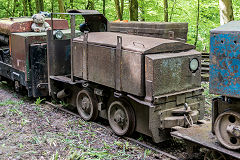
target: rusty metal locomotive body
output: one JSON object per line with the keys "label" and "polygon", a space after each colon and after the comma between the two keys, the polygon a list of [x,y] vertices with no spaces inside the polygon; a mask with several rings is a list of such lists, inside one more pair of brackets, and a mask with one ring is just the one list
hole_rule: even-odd
{"label": "rusty metal locomotive body", "polygon": [[[202,94],[201,84],[200,65],[201,54],[194,50],[194,46],[185,43],[180,41],[134,35],[138,32],[132,32],[128,34],[108,32],[93,32],[85,33],[77,38],[73,33],[72,38],[68,43],[71,43],[71,55],[69,55],[68,61],[64,62],[62,57],[67,57],[66,53],[62,52],[64,47],[64,42],[60,40],[54,40],[52,32],[48,30],[48,55],[49,91],[52,96],[57,98],[64,99],[77,108],[81,117],[86,120],[94,120],[98,117],[108,119],[111,127],[116,134],[121,135],[129,135],[136,131],[152,137],[155,142],[161,142],[169,138],[169,132],[172,127],[180,126],[184,127],[191,126],[199,120],[203,118],[204,110],[204,98]],[[78,13],[71,13],[72,21]],[[142,23],[139,24],[136,28],[141,29]],[[108,24],[108,30],[112,26]],[[63,64],[70,64],[64,67]],[[53,61],[55,65],[50,65]]]}
{"label": "rusty metal locomotive body", "polygon": [[[26,88],[28,93],[28,96],[31,97],[48,96],[48,91],[47,64],[47,55],[46,32],[37,33],[35,32],[31,32],[32,19],[24,17],[25,18],[17,18],[1,19],[0,22],[0,76],[2,80],[12,80],[9,82],[14,82],[14,86],[16,91],[20,91],[21,89]],[[55,24],[53,29],[62,29],[65,34],[66,35],[70,33],[70,30],[68,30],[68,23],[66,20],[58,19],[54,19]],[[45,20],[50,24],[50,20],[49,18]]]}

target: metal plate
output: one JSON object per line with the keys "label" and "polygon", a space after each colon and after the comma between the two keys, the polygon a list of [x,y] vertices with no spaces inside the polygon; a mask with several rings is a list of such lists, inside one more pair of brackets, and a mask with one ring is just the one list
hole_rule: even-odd
{"label": "metal plate", "polygon": [[152,54],[146,55],[145,61],[146,89],[147,97],[151,98],[149,97],[164,95],[168,94],[201,87],[201,74],[200,76],[201,71],[200,66],[196,72],[192,72],[189,67],[190,61],[195,57],[200,63],[201,54],[193,49],[189,51],[182,52],[176,53],[170,53]]}
{"label": "metal plate", "polygon": [[[13,20],[11,20],[8,18],[4,19],[1,19],[0,22],[0,33],[5,34],[11,35],[10,34],[10,33],[23,32],[30,32],[32,31],[31,26],[33,22],[32,23],[32,18],[13,18]],[[54,19],[54,23],[53,25],[55,30],[58,29],[67,29],[69,28],[68,23],[68,21],[63,19]],[[50,18],[45,18],[46,22],[50,24],[48,25],[51,25],[51,21]]]}
{"label": "metal plate", "polygon": [[[107,47],[98,45],[88,44],[87,47],[87,62],[84,66],[83,59],[79,61],[74,60],[74,76],[79,77],[77,78],[82,78],[82,75],[88,75],[86,79],[86,76],[84,79],[103,85],[122,91],[136,95],[140,96],[144,96],[144,88],[143,90],[144,84],[144,63],[142,55],[137,52],[128,51],[124,50],[120,50],[121,52],[118,59],[116,59],[117,53],[116,48]],[[73,58],[79,57],[83,57],[84,53],[84,43],[73,42],[74,49],[73,50]],[[120,66],[116,66],[117,62]],[[118,68],[118,75],[116,73]]]}
{"label": "metal plate", "polygon": [[235,158],[240,159],[240,153],[237,151],[232,151],[225,148],[218,143],[216,138],[211,132],[211,123],[206,123],[208,124],[194,126],[189,128],[182,128],[177,131],[171,132],[171,135],[174,137],[186,140],[200,145],[207,148],[215,150],[220,152],[231,156]]}
{"label": "metal plate", "polygon": [[224,25],[220,26],[219,27],[212,30],[211,29],[211,33],[221,33],[219,32],[223,33],[238,32],[240,32],[240,27],[239,29],[240,23],[240,21],[232,21]]}
{"label": "metal plate", "polygon": [[31,86],[33,97],[49,96],[48,95],[48,89],[47,82],[48,84],[48,79],[47,74],[48,76],[47,67],[47,44],[45,43],[41,44],[34,44],[29,47],[30,49],[30,58],[31,62],[29,68],[31,68],[31,76],[32,88]]}
{"label": "metal plate", "polygon": [[[89,44],[93,44],[105,46],[112,47],[116,48],[117,44],[117,36],[121,36],[122,38],[122,49],[127,50],[138,52],[145,54],[152,53],[173,52],[187,50],[193,49],[196,47],[182,42],[164,39],[159,38],[145,37],[141,36],[124,34],[120,33],[106,32],[93,32],[88,34],[88,42]],[[74,39],[74,41],[78,41],[81,42],[83,41],[83,37],[79,37]]]}
{"label": "metal plate", "polygon": [[130,22],[126,23],[118,22],[110,22],[108,28],[110,32],[117,32],[129,34],[144,36],[151,37],[159,38],[163,38],[170,39],[169,35],[171,31],[172,32],[174,33],[174,37],[172,37],[173,39],[178,40],[182,40],[186,41],[187,40],[188,24],[189,23],[176,23],[172,22],[168,23],[150,22]]}
{"label": "metal plate", "polygon": [[223,33],[219,32],[217,35],[217,33],[211,34],[211,41],[210,46],[211,44],[210,55],[210,80],[209,78],[210,86],[210,92],[218,95],[222,95],[231,97],[235,97],[239,98],[240,96],[240,74],[239,70],[240,66],[240,54],[239,50],[240,44],[240,37],[239,33],[235,32]]}

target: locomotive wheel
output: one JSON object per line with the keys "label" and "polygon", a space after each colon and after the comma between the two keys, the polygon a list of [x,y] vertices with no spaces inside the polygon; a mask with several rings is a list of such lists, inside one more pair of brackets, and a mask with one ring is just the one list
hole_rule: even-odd
{"label": "locomotive wheel", "polygon": [[95,121],[98,116],[98,112],[97,99],[95,95],[89,90],[85,89],[84,89],[80,91],[79,92],[76,99],[77,109],[81,117],[86,121]]}
{"label": "locomotive wheel", "polygon": [[129,136],[134,132],[135,128],[135,116],[133,108],[126,102],[122,100],[120,101],[113,101],[110,105],[108,109],[108,120],[111,127],[116,134],[120,136]]}
{"label": "locomotive wheel", "polygon": [[226,157],[221,153],[213,150],[209,150],[205,155],[204,158],[204,160],[226,160]]}
{"label": "locomotive wheel", "polygon": [[231,111],[227,111],[219,115],[216,120],[214,126],[216,136],[219,142],[224,146],[229,149],[234,149],[232,150],[240,149],[240,114],[236,112]]}

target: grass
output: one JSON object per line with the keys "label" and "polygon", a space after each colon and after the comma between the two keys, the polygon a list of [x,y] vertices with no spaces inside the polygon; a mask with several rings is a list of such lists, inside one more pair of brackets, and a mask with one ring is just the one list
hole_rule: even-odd
{"label": "grass", "polygon": [[144,158],[145,160],[147,156],[151,154],[152,151],[148,149],[146,149],[144,153]]}
{"label": "grass", "polygon": [[210,94],[209,89],[209,83],[207,82],[202,82],[202,87],[204,90],[203,95],[205,96],[205,100],[207,104],[211,105],[211,100],[216,97],[218,97],[218,95]]}
{"label": "grass", "polygon": [[216,97],[218,97],[218,95],[210,94],[209,89],[209,82],[202,82],[202,87],[204,90],[203,94],[205,97],[205,114],[207,115],[211,115],[212,109],[212,99]]}
{"label": "grass", "polygon": [[23,114],[21,111],[19,106],[23,104],[24,102],[22,100],[18,101],[10,100],[12,99],[8,99],[4,101],[2,101],[0,102],[0,106],[8,106],[7,113],[12,116],[22,116]]}
{"label": "grass", "polygon": [[11,104],[11,106],[15,105],[18,106],[23,104],[24,102],[22,100],[18,101],[10,100],[12,99],[8,99],[4,101],[2,101],[0,102],[0,106],[10,106]]}
{"label": "grass", "polygon": [[[15,99],[6,99],[0,102],[0,108],[4,114],[11,115],[6,117],[2,120],[6,120],[0,125],[0,131],[4,130],[5,133],[9,133],[9,139],[5,141],[2,141],[1,147],[8,147],[13,145],[18,148],[19,152],[14,155],[18,156],[21,152],[25,152],[20,156],[29,156],[33,157],[40,154],[45,158],[54,160],[63,159],[71,160],[94,159],[134,159],[131,157],[136,157],[136,151],[134,146],[125,141],[117,140],[113,138],[109,138],[108,133],[104,133],[100,136],[97,128],[92,123],[73,118],[70,116],[67,117],[57,114],[47,107],[43,107],[41,104],[45,99],[37,98],[33,105],[22,105],[27,97],[23,97],[21,100]],[[139,158],[148,157],[149,152],[143,149],[141,153],[137,155]],[[10,151],[4,154],[7,158],[9,155],[14,156]],[[38,150],[39,147],[45,149],[45,151]],[[33,101],[29,102],[33,104]],[[26,147],[28,151],[26,153]],[[14,138],[16,138],[16,143]]]}
{"label": "grass", "polygon": [[36,99],[35,104],[37,106],[39,106],[42,102],[46,100],[45,98],[41,99],[40,97]]}

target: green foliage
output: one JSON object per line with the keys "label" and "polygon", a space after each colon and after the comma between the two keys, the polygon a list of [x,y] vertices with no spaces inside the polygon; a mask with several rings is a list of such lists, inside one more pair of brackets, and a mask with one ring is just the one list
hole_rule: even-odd
{"label": "green foliage", "polygon": [[9,99],[8,99],[4,101],[0,101],[0,106],[15,106],[13,105],[17,106],[23,104],[23,101],[16,101]]}
{"label": "green foliage", "polygon": [[45,99],[46,98],[41,99],[40,97],[36,99],[35,104],[35,105],[39,106]]}
{"label": "green foliage", "polygon": [[202,82],[202,87],[204,90],[203,95],[205,96],[205,100],[207,104],[211,105],[211,100],[216,97],[218,97],[218,95],[210,94],[209,91],[209,83],[207,82]]}
{"label": "green foliage", "polygon": [[[197,45],[197,50],[209,52],[209,48],[210,30],[219,26],[220,25],[219,10],[219,0],[200,0],[200,12],[199,35]],[[169,18],[171,22],[189,22],[188,43],[194,44],[195,40],[196,32],[197,6],[197,0],[192,0],[188,1],[184,0],[168,0],[168,4]],[[163,22],[164,17],[163,0],[138,0],[139,6],[139,20],[142,20],[154,22]],[[16,17],[23,16],[23,2],[18,0],[14,8],[14,0],[2,0],[0,4],[0,18],[7,17],[15,16]],[[74,9],[86,9],[88,4],[88,0],[73,0],[73,5],[71,6],[70,0],[63,0],[66,10],[73,8]],[[117,19],[114,0],[106,0],[106,16],[109,21],[112,21]],[[53,1],[53,12],[59,12],[58,1],[44,0],[45,11],[52,12],[52,7],[51,5]],[[240,1],[236,0],[233,0],[233,5],[235,21],[240,19],[240,13],[238,12],[240,8]],[[129,1],[125,1],[124,6],[123,19],[129,20]],[[103,0],[91,0],[91,2],[94,2],[94,8],[102,13]],[[31,0],[30,3],[33,13],[36,13],[36,8],[35,1]],[[84,19],[76,17],[78,26]],[[28,15],[30,15],[30,12],[28,8]]]}
{"label": "green foliage", "polygon": [[151,150],[147,149],[146,149],[144,153],[144,159],[149,155],[151,154]]}

